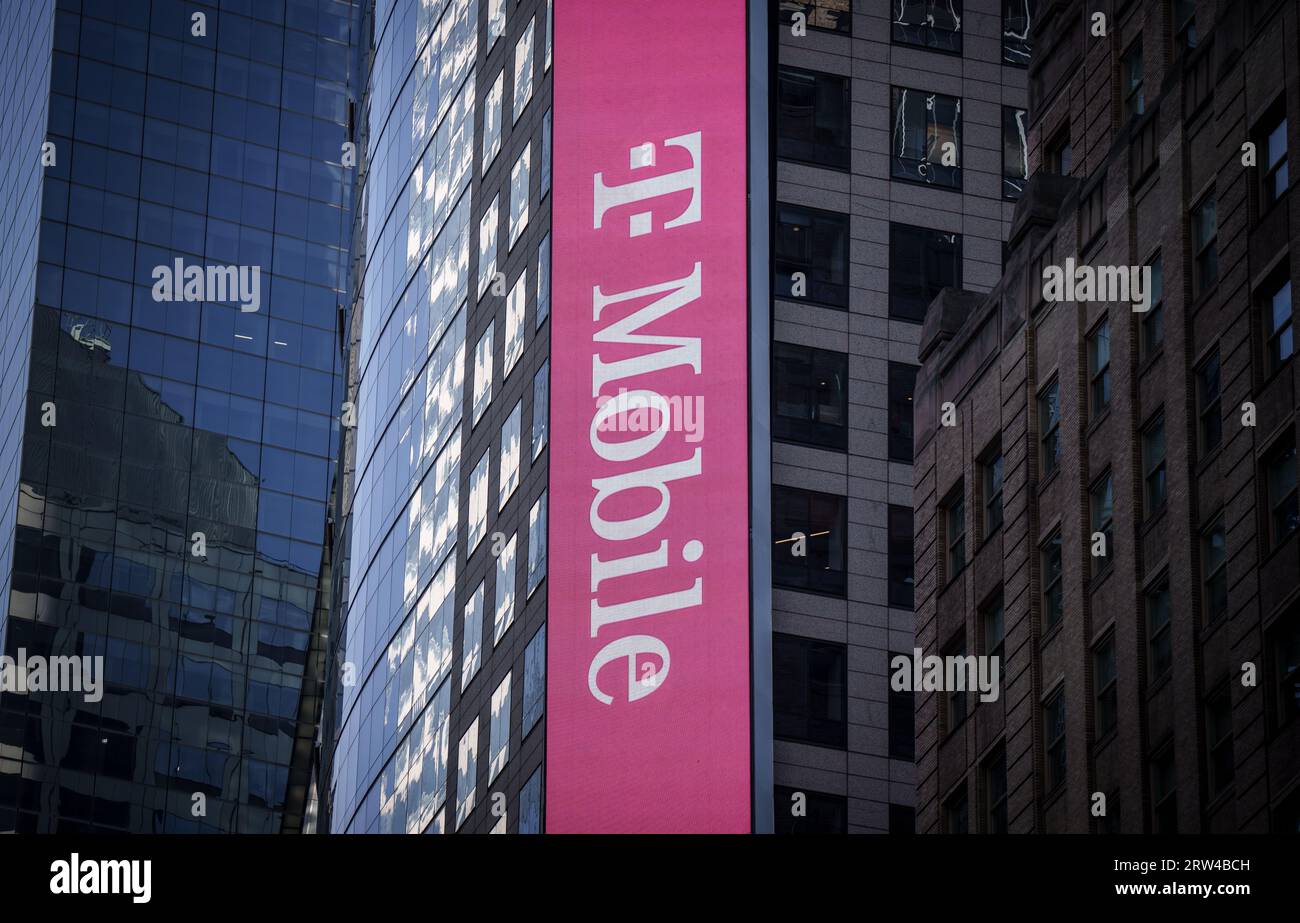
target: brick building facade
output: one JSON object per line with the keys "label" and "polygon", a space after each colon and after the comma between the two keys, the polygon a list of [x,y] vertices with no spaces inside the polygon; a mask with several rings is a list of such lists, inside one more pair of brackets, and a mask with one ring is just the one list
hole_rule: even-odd
{"label": "brick building facade", "polygon": [[[918,831],[1197,832],[1295,830],[1300,816],[1300,688],[1300,539],[1296,539],[1296,377],[1291,330],[1296,263],[1290,253],[1300,202],[1288,192],[1287,162],[1300,118],[1296,69],[1300,3],[1129,2],[1103,5],[1105,35],[1083,3],[1043,4],[1029,82],[1031,182],[1015,213],[1003,280],[987,295],[947,290],[930,305],[920,343],[915,425],[916,643],[926,654],[999,655],[1002,685],[996,702],[946,691],[916,694]],[[1044,301],[1043,270],[1069,259],[1080,265],[1150,268],[1154,291],[1145,312],[1122,300]]]}

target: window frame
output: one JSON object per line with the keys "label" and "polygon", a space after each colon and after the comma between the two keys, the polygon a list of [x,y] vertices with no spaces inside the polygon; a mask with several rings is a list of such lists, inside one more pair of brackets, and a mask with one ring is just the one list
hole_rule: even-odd
{"label": "window frame", "polygon": [[[847,561],[847,498],[842,495],[811,490],[787,485],[772,484],[773,532],[773,585],[778,588],[846,599],[848,578]],[[809,565],[813,559],[811,555],[803,555],[804,563],[798,570],[803,573],[812,572],[816,574],[830,572],[831,580],[820,580],[805,575],[801,583],[789,578],[795,569],[793,565],[783,566],[777,557],[780,545],[794,540],[793,533],[788,536],[777,534],[778,520],[777,515],[779,503],[787,503],[796,498],[801,499],[806,507],[805,524],[811,521],[814,503],[830,500],[837,508],[838,522],[826,531],[828,546],[825,559],[832,562],[838,560],[840,568],[832,571],[830,566],[813,570]],[[810,542],[822,534],[815,534],[810,530],[804,533],[806,541]],[[838,549],[831,547],[838,530]]]}
{"label": "window frame", "polygon": [[[963,191],[963,168],[964,158],[961,125],[961,97],[891,84],[890,107],[890,180],[959,192]],[[897,131],[900,125],[906,126],[906,119],[900,119],[899,108],[908,106],[908,93],[935,98],[934,106],[925,105],[923,157],[913,157],[906,155],[908,135],[898,138]],[[943,140],[938,117],[931,118],[931,113],[937,113],[940,96],[945,101],[944,106],[953,103],[954,119],[950,127],[954,128],[952,140],[956,146],[956,165],[942,165],[942,159],[931,159],[931,152],[937,147],[941,149]],[[927,178],[933,175],[936,179]]]}
{"label": "window frame", "polygon": [[[1041,583],[1040,599],[1041,625],[1040,636],[1046,637],[1064,622],[1063,543],[1061,528],[1057,527],[1039,546]],[[1054,567],[1049,566],[1049,560],[1054,554],[1058,559]],[[1049,608],[1048,599],[1054,599],[1054,605]],[[1048,613],[1054,613],[1050,619]]]}
{"label": "window frame", "polygon": [[[786,202],[777,202],[774,209],[773,272],[773,297],[803,303],[808,303],[847,312],[849,307],[849,245],[852,219],[847,214]],[[801,260],[807,254],[808,262],[798,262],[787,253],[783,254],[779,248],[786,238],[781,231],[783,226],[793,227],[797,225],[814,238],[812,246],[799,255]],[[784,285],[781,276],[804,272],[808,289],[804,295],[797,296],[792,293],[792,285]],[[837,236],[838,254],[831,252],[832,248],[819,246],[818,238],[831,230]],[[837,271],[834,259],[837,255],[844,261]],[[801,223],[782,218],[796,218],[801,215],[807,220]],[[823,263],[818,260],[824,255],[832,258]],[[841,281],[833,281],[837,275]]]}
{"label": "window frame", "polygon": [[[1229,789],[1235,778],[1234,734],[1232,720],[1231,683],[1225,682],[1206,696],[1205,705],[1207,791],[1211,803]],[[1221,755],[1227,750],[1226,773],[1222,772],[1220,766]],[[1216,733],[1217,729],[1227,727],[1223,734]]]}
{"label": "window frame", "polygon": [[[777,159],[842,172],[850,172],[852,157],[852,80],[848,76],[779,63],[776,73],[773,130]],[[813,127],[808,137],[798,137],[782,131],[803,122],[782,114],[794,105],[786,96],[787,87],[793,87],[794,81],[800,81],[808,87],[813,99],[810,118],[805,119]],[[843,122],[832,133],[843,140],[839,143],[818,139],[818,133],[825,125],[819,117],[819,104],[839,94]],[[827,87],[833,92],[825,93]]]}
{"label": "window frame", "polygon": [[[1144,625],[1146,630],[1148,686],[1154,686],[1172,673],[1173,664],[1172,645],[1172,619],[1169,577],[1165,574],[1143,591]],[[1157,624],[1153,605],[1158,602],[1162,615]]]}
{"label": "window frame", "polygon": [[[1192,261],[1193,303],[1198,302],[1217,286],[1218,280],[1217,221],[1217,192],[1212,189],[1198,200],[1189,212],[1190,236],[1193,257]],[[1207,210],[1213,221],[1213,232],[1207,235],[1203,226]]]}
{"label": "window frame", "polygon": [[968,563],[966,553],[966,524],[964,482],[959,480],[949,492],[942,506],[943,514],[944,538],[945,586],[950,584],[963,573]]}
{"label": "window frame", "polygon": [[[1201,552],[1200,561],[1202,607],[1206,623],[1213,624],[1225,616],[1228,612],[1227,585],[1227,563],[1226,526],[1224,514],[1221,510],[1211,522],[1208,528],[1202,530],[1200,537]],[[1214,551],[1214,537],[1217,533],[1222,536],[1222,550],[1218,555]],[[1223,601],[1221,609],[1213,603],[1220,595]]]}
{"label": "window frame", "polygon": [[1067,717],[1063,683],[1054,689],[1044,698],[1042,706],[1044,734],[1044,787],[1046,796],[1053,795],[1064,787],[1068,773],[1067,732],[1066,724]]}
{"label": "window frame", "polygon": [[[1261,286],[1257,300],[1259,304],[1263,341],[1264,378],[1271,379],[1287,365],[1295,354],[1295,311],[1294,290],[1289,272],[1289,266],[1285,260],[1282,266],[1283,272],[1276,273]],[[1279,323],[1276,314],[1276,304],[1285,291],[1290,307],[1283,321]],[[1282,344],[1287,343],[1288,351],[1283,355]]]}
{"label": "window frame", "polygon": [[[1089,488],[1089,509],[1091,529],[1089,540],[1090,551],[1095,533],[1100,532],[1105,536],[1105,552],[1103,556],[1090,555],[1092,562],[1092,574],[1094,578],[1106,572],[1113,562],[1114,556],[1114,488],[1113,469],[1108,468],[1098,477]],[[1099,502],[1105,502],[1109,506],[1104,511],[1098,507]],[[1098,493],[1104,489],[1104,494]]]}
{"label": "window frame", "polygon": [[[1090,422],[1095,421],[1110,408],[1111,396],[1110,366],[1111,360],[1109,316],[1103,316],[1086,337],[1089,384],[1089,410]],[[1104,339],[1105,345],[1105,360],[1101,361],[1101,343]],[[1097,392],[1099,385],[1103,393],[1100,397]]]}
{"label": "window frame", "polygon": [[[1282,200],[1289,189],[1289,146],[1287,117],[1283,99],[1262,119],[1255,132],[1259,180],[1257,188],[1259,197],[1259,211],[1260,217],[1269,212],[1276,203]],[[1282,141],[1281,157],[1275,161],[1270,161],[1269,141],[1279,130]],[[1284,187],[1279,191],[1275,186],[1278,176],[1283,176]]]}
{"label": "window frame", "polygon": [[985,450],[979,465],[981,495],[980,500],[981,524],[981,541],[985,541],[993,534],[1002,528],[1004,517],[1003,499],[1005,470],[1005,459],[999,443]]}
{"label": "window frame", "polygon": [[[1143,48],[1143,38],[1140,32],[1124,50],[1119,59],[1120,77],[1118,84],[1121,95],[1121,117],[1124,125],[1145,114],[1145,62]],[[1137,73],[1135,81],[1134,76],[1135,64]]]}
{"label": "window frame", "polygon": [[[1150,520],[1164,510],[1168,502],[1168,452],[1164,410],[1163,407],[1156,410],[1140,431],[1143,484],[1143,511],[1145,520]],[[1151,444],[1157,430],[1159,434],[1159,458],[1153,458],[1154,449]],[[1153,494],[1153,479],[1158,477],[1159,497]]]}
{"label": "window frame", "polygon": [[[1118,679],[1115,632],[1111,628],[1093,647],[1094,705],[1095,724],[1094,731],[1094,739],[1100,741],[1118,728]],[[1103,722],[1103,715],[1108,719]]]}
{"label": "window frame", "polygon": [[[893,17],[899,14],[894,10],[895,4],[891,4],[890,36],[891,44],[906,47],[919,48],[936,53],[959,57],[963,54],[963,32],[962,28],[963,12],[961,0],[956,0],[956,29],[947,29],[937,28],[921,23],[903,23]],[[909,28],[917,29],[920,37],[916,39],[908,39],[899,35]],[[928,37],[940,34],[951,37],[946,42]]]}
{"label": "window frame", "polygon": [[[1199,458],[1204,459],[1222,445],[1222,372],[1219,347],[1217,342],[1214,347],[1197,365],[1194,370],[1197,419],[1197,446]],[[1210,392],[1206,374],[1213,367],[1213,391]]]}
{"label": "window frame", "polygon": [[[1288,509],[1298,507],[1297,476],[1297,452],[1294,434],[1289,434],[1274,442],[1263,457],[1263,485],[1266,504],[1268,547],[1270,553],[1278,549],[1299,530],[1295,525],[1286,530],[1279,528],[1279,513],[1292,519],[1297,516]],[[1275,492],[1274,471],[1280,466],[1285,473],[1289,457],[1290,485],[1282,484],[1283,491],[1280,496]]]}
{"label": "window frame", "polygon": [[[1059,470],[1061,453],[1060,438],[1060,381],[1058,376],[1054,374],[1047,384],[1039,392],[1036,399],[1039,428],[1039,482],[1045,481]],[[1049,393],[1055,393],[1055,415],[1044,420],[1044,409]],[[1047,454],[1050,440],[1051,454]]]}
{"label": "window frame", "polygon": [[[961,287],[963,283],[963,235],[957,232],[943,231],[890,221],[888,314],[890,319],[919,324],[923,323],[930,304],[944,287]],[[952,286],[934,285],[929,276],[929,270],[937,268],[950,259],[952,263],[954,277]],[[919,250],[920,254],[918,278],[908,278],[905,270],[912,254]],[[924,305],[911,304],[917,297],[916,292],[905,289],[921,289]],[[942,238],[952,238],[945,242]]]}
{"label": "window frame", "polygon": [[[772,438],[776,441],[841,452],[847,451],[849,406],[848,397],[848,354],[773,339],[772,344],[771,414]],[[821,370],[826,370],[828,376],[839,381],[839,402],[840,423],[823,422],[821,410],[831,404],[819,398],[824,393],[817,382]],[[803,403],[806,415],[796,416],[781,413],[783,388],[792,389],[795,395],[809,397]],[[803,381],[793,380],[786,374],[796,368],[806,373]],[[834,388],[824,392],[834,397]],[[784,404],[794,403],[788,397]]]}
{"label": "window frame", "polygon": [[[848,649],[846,644],[782,632],[773,632],[773,705],[774,715],[773,732],[775,739],[846,751],[848,736]],[[815,653],[832,654],[838,659],[840,676],[836,693],[834,676],[822,684],[827,702],[838,693],[839,719],[813,715],[817,685],[811,678],[811,658]],[[781,655],[796,652],[801,655],[794,660],[800,665],[799,674],[787,688],[802,692],[802,711],[782,707],[788,700],[783,697],[788,685],[782,681],[788,678],[779,667],[787,662]],[[796,716],[803,725],[801,734],[793,733],[791,721]],[[815,729],[813,723],[824,723],[827,728]]]}

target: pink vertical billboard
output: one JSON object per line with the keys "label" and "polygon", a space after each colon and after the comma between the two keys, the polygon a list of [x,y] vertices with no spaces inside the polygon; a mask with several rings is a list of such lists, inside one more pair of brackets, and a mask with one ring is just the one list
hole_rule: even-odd
{"label": "pink vertical billboard", "polygon": [[748,832],[751,828],[746,74],[746,20],[743,0],[558,0],[554,7],[554,68],[550,495],[548,620],[546,830],[559,833]]}

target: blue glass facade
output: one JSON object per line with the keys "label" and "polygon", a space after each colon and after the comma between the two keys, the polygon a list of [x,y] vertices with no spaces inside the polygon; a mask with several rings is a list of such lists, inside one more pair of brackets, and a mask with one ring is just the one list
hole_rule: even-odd
{"label": "blue glass facade", "polygon": [[0,479],[0,625],[0,651],[8,608],[19,468],[31,332],[31,314],[36,276],[36,249],[40,224],[42,157],[38,156],[44,137],[47,116],[54,15],[52,4],[6,4],[0,7],[0,32],[4,45],[0,62],[0,85],[5,88],[6,104],[0,111],[0,161],[7,167],[0,177],[0,200],[5,244],[0,272],[0,326],[6,333],[0,358]]}
{"label": "blue glass facade", "polygon": [[362,9],[362,49],[368,72],[358,120],[359,170],[354,299],[349,314],[348,401],[356,406],[356,427],[345,432],[335,552],[347,565],[335,569],[332,687],[323,721],[325,800],[331,831],[399,833],[540,829],[545,607],[546,365],[550,331],[538,309],[539,280],[547,277],[549,249],[540,245],[549,224],[549,50],[546,0],[379,0]]}
{"label": "blue glass facade", "polygon": [[[343,166],[350,111],[352,0],[225,0],[209,4],[158,0],[62,0],[4,5],[4,17],[31,16],[29,24],[6,23],[5,38],[29,55],[5,56],[6,92],[21,85],[46,112],[57,161],[44,169],[38,252],[7,247],[5,328],[31,328],[30,349],[7,340],[5,405],[25,389],[26,406],[7,416],[23,434],[19,485],[3,493],[11,581],[3,627],[4,653],[103,657],[104,687],[100,700],[69,692],[0,692],[0,830],[277,832],[300,825],[310,769],[310,722],[299,718],[314,640],[323,631],[325,542],[342,403],[339,305],[346,300],[353,172]],[[190,301],[157,300],[156,269],[185,264],[240,267],[260,273],[260,304],[249,311],[208,289]],[[7,183],[11,201],[42,186],[30,170],[40,138],[6,130],[6,165],[21,165]],[[23,298],[23,273],[34,274],[34,297]],[[40,51],[42,9],[53,34]],[[6,457],[16,451],[13,428],[4,431]],[[48,65],[48,93],[38,76]]]}

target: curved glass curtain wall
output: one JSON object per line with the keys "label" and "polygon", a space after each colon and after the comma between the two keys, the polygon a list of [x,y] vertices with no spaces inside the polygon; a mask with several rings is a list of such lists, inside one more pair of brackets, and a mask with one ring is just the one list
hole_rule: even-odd
{"label": "curved glass curtain wall", "polygon": [[378,0],[375,13],[376,43],[363,117],[369,120],[368,172],[363,197],[368,232],[358,364],[355,494],[349,535],[351,570],[340,658],[355,670],[355,682],[342,688],[340,728],[333,766],[334,803],[331,824],[335,832],[417,832],[442,829],[446,796],[458,497],[469,245],[478,0]]}

